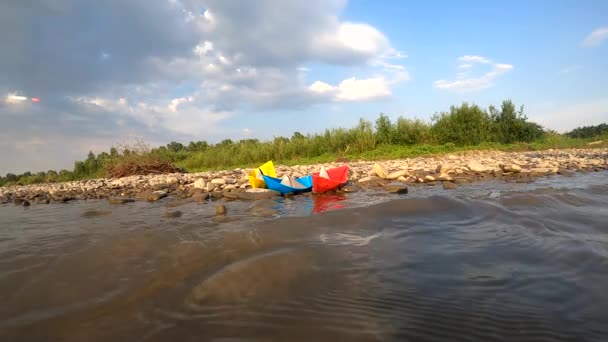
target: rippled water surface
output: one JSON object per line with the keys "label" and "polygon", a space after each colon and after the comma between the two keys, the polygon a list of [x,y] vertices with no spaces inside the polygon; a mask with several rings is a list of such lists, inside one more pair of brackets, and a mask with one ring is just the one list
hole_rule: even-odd
{"label": "rippled water surface", "polygon": [[[400,340],[423,341],[607,341],[608,330],[608,172],[565,177],[547,178],[531,184],[488,183],[467,185],[450,192],[437,187],[415,187],[402,197],[367,192],[344,196],[306,197],[262,201],[257,203],[227,202],[228,217],[215,217],[215,204],[182,203],[169,199],[151,204],[139,202],[114,207],[102,201],[20,207],[0,205],[0,341],[219,341],[248,340],[311,341]],[[166,213],[180,210],[182,216],[170,219]]]}

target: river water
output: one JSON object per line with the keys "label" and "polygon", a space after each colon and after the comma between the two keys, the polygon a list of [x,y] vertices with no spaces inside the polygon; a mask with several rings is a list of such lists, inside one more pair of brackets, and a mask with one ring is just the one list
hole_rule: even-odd
{"label": "river water", "polygon": [[[405,340],[416,341],[606,341],[608,337],[608,172],[540,179],[530,184],[491,182],[466,185],[448,192],[438,187],[413,187],[408,195],[392,196],[366,191],[350,195],[269,200],[256,203],[228,202],[228,216],[215,218],[215,204],[180,203],[167,199],[154,203],[137,202],[119,206],[97,201],[17,207],[12,205],[0,206],[0,341],[6,341],[345,341]],[[165,217],[179,209],[181,217]]]}

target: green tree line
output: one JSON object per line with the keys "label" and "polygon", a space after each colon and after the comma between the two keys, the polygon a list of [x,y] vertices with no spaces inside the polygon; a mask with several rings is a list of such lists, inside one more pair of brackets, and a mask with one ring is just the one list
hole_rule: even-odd
{"label": "green tree line", "polygon": [[204,169],[252,165],[272,159],[277,161],[310,160],[323,156],[341,157],[346,155],[359,154],[407,146],[419,146],[421,151],[431,151],[432,146],[451,148],[477,145],[487,143],[506,144],[538,142],[551,137],[590,138],[607,133],[608,124],[578,128],[562,136],[545,130],[539,125],[527,119],[523,106],[518,109],[512,101],[504,100],[499,108],[492,106],[486,109],[473,104],[464,103],[432,116],[431,122],[400,117],[393,121],[382,112],[374,123],[361,119],[357,125],[349,129],[341,128],[328,129],[321,133],[305,135],[297,131],[290,137],[276,137],[272,140],[245,139],[235,142],[227,138],[214,145],[204,141],[192,141],[186,145],[176,142],[150,149],[142,146],[118,149],[114,147],[108,151],[96,155],[91,151],[85,160],[75,162],[73,170],[39,172],[34,174],[28,172],[18,175],[10,173],[0,179],[0,186],[14,184],[29,184],[45,182],[56,182],[101,177],[105,175],[104,169],[108,165],[127,161],[162,160],[191,171]]}

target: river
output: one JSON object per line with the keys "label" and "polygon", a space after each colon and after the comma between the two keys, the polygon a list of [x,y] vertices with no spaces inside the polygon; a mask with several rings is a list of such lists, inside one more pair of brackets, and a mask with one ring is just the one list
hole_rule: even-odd
{"label": "river", "polygon": [[[437,187],[413,187],[406,196],[361,192],[344,196],[305,196],[250,202],[179,203],[169,198],[154,203],[138,202],[116,206],[100,200],[24,207],[0,205],[0,341],[234,341],[238,340],[287,341],[607,341],[608,325],[608,172],[540,179],[530,184],[490,182],[463,185],[449,192]],[[224,203],[229,211],[225,217],[215,217],[215,204]]]}

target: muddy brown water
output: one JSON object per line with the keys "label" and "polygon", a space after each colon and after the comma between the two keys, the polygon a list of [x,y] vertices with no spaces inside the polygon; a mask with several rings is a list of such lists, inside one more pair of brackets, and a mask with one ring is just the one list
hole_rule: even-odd
{"label": "muddy brown water", "polygon": [[[409,195],[391,196],[367,192],[339,196],[283,198],[252,203],[240,202],[182,203],[169,199],[153,203],[136,202],[118,206],[99,201],[17,207],[12,205],[0,206],[0,341],[342,341],[607,341],[608,329],[608,172],[542,179],[528,185],[493,182],[464,185],[446,192],[441,186],[412,188]],[[215,218],[215,204],[225,203],[229,215]]]}

